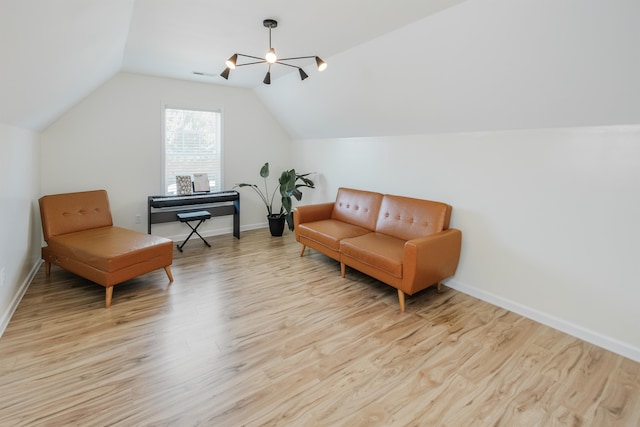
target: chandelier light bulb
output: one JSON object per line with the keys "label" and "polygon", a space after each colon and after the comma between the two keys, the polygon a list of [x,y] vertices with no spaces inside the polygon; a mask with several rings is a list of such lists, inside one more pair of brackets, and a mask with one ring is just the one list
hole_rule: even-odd
{"label": "chandelier light bulb", "polygon": [[274,48],[270,48],[268,52],[265,57],[265,60],[270,64],[272,64],[276,62],[277,60],[277,56]]}
{"label": "chandelier light bulb", "polygon": [[327,64],[323,60],[316,56],[315,58],[318,70],[319,71],[323,71],[327,68]]}
{"label": "chandelier light bulb", "polygon": [[228,69],[235,69],[238,56],[238,54],[234,54],[227,60],[225,64]]}

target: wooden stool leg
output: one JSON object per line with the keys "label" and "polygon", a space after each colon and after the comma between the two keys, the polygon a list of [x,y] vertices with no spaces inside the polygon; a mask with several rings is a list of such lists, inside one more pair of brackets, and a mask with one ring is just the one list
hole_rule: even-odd
{"label": "wooden stool leg", "polygon": [[110,287],[106,287],[106,308],[108,308],[111,306],[113,291],[113,286],[108,286]]}
{"label": "wooden stool leg", "polygon": [[399,289],[398,290],[398,295],[400,306],[401,312],[405,312],[405,296],[404,292]]}
{"label": "wooden stool leg", "polygon": [[169,279],[170,283],[173,282],[173,278],[172,273],[170,267],[171,266],[165,266],[164,268],[167,275]]}

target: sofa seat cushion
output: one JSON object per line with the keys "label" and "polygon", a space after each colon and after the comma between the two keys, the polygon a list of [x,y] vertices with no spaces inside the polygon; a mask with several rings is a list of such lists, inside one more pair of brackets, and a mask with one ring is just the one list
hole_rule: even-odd
{"label": "sofa seat cushion", "polygon": [[[340,242],[340,251],[343,257],[348,257],[353,258],[364,264],[384,271],[394,277],[401,279],[403,275],[403,257],[405,241],[380,233],[372,232],[361,236],[345,239]],[[349,265],[348,260],[344,259],[345,263]]]}
{"label": "sofa seat cushion", "polygon": [[368,229],[355,225],[331,219],[327,219],[301,224],[297,227],[297,234],[307,239],[314,241],[335,251],[338,251],[340,247],[340,241],[343,239],[362,235],[371,232]]}
{"label": "sofa seat cushion", "polygon": [[50,237],[48,244],[50,251],[61,257],[67,257],[88,264],[97,269],[107,272],[114,272],[133,265],[146,262],[153,257],[167,255],[171,256],[173,252],[173,242],[168,239],[118,227],[103,227]]}

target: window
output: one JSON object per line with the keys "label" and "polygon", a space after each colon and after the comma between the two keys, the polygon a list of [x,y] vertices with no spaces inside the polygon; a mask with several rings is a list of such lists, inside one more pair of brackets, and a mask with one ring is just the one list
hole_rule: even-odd
{"label": "window", "polygon": [[177,194],[176,176],[185,175],[193,177],[194,174],[207,173],[211,191],[222,191],[221,124],[221,112],[190,110],[166,107],[164,117],[164,186],[165,194]]}

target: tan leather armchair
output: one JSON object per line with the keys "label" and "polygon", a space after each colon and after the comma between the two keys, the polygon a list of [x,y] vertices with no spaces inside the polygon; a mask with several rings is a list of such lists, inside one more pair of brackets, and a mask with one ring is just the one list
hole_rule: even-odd
{"label": "tan leather armchair", "polygon": [[50,276],[52,264],[106,287],[106,308],[111,305],[114,285],[163,267],[171,283],[173,279],[170,267],[173,255],[173,242],[168,239],[114,226],[112,220],[107,192],[103,190],[90,191],[42,196],[39,201],[43,233],[47,246],[42,248],[42,258],[45,263],[46,277]]}

